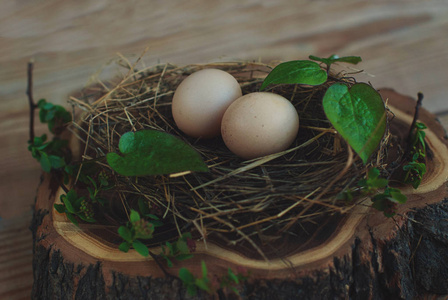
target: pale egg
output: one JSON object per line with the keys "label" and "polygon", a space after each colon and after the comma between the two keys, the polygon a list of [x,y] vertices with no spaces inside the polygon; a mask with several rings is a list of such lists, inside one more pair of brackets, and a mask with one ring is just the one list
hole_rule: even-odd
{"label": "pale egg", "polygon": [[226,110],[233,101],[242,96],[242,92],[239,84],[235,78],[227,72],[216,69],[203,69],[192,74],[183,80],[176,90],[172,102],[172,114],[175,122],[179,129],[191,137],[211,138],[219,135],[221,131],[221,120]]}
{"label": "pale egg", "polygon": [[252,159],[276,153],[287,149],[293,142],[297,135],[299,127],[299,117],[297,111],[290,101],[279,95],[273,93],[263,92],[257,92],[248,94],[239,98],[231,104],[223,116],[221,130],[222,137],[227,147],[235,154],[245,159]]}

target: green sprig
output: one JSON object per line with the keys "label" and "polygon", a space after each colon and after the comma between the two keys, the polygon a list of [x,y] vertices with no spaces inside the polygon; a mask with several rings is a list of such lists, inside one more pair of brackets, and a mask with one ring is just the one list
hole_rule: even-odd
{"label": "green sprig", "polygon": [[[339,199],[347,202],[351,202],[355,196],[369,196],[372,202],[372,207],[383,212],[386,217],[393,217],[396,213],[398,204],[406,203],[407,198],[399,189],[395,188],[389,187],[389,180],[385,178],[380,177],[380,171],[376,168],[371,168],[368,172],[367,177],[358,181],[356,189],[348,189],[340,193],[337,197]],[[383,188],[384,190],[380,192]]]}
{"label": "green sprig", "polygon": [[120,226],[118,229],[118,234],[125,240],[119,245],[119,249],[123,252],[128,252],[131,247],[135,249],[138,253],[144,257],[149,257],[149,249],[145,244],[140,241],[140,239],[152,239],[154,230],[154,225],[150,222],[142,218],[138,212],[132,209],[129,218],[129,222],[124,226]]}
{"label": "green sprig", "polygon": [[78,218],[84,221],[89,223],[96,222],[94,217],[95,215],[92,203],[89,200],[82,196],[78,196],[77,192],[72,189],[65,194],[60,196],[61,204],[54,204],[55,210],[60,213],[65,213],[67,217],[74,225],[79,226]]}
{"label": "green sprig", "polygon": [[184,233],[178,240],[172,243],[168,242],[161,246],[162,250],[159,256],[166,261],[168,267],[173,267],[173,259],[180,261],[186,260],[193,257],[192,251],[193,253],[195,249],[195,244],[192,238],[191,233]]}
{"label": "green sprig", "polygon": [[427,171],[425,162],[426,154],[426,145],[425,140],[426,134],[424,130],[428,128],[422,123],[416,122],[413,129],[414,133],[411,139],[411,161],[403,166],[403,170],[406,172],[404,178],[404,183],[412,185],[414,189],[417,189],[421,183],[424,175]]}

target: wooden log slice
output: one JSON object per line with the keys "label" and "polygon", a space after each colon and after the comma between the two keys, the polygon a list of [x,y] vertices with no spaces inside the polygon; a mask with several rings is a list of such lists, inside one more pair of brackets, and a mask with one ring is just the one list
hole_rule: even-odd
{"label": "wooden log slice", "polygon": [[[207,246],[199,242],[193,259],[181,262],[166,271],[177,276],[180,267],[186,267],[196,275],[201,275],[201,261],[206,261],[210,278],[224,274],[230,266],[233,270],[244,268],[250,271],[250,278],[239,287],[241,299],[413,299],[448,294],[448,143],[444,130],[432,114],[422,108],[419,119],[427,125],[428,160],[427,165],[428,171],[421,186],[416,190],[406,187],[401,190],[408,198],[407,203],[399,206],[398,214],[393,218],[386,218],[382,213],[370,208],[369,201],[346,214],[328,219],[326,225],[312,235],[313,241],[304,245],[295,245],[284,253],[267,261],[214,241],[208,241]],[[128,253],[120,252],[117,247],[116,228],[82,224],[77,228],[52,208],[62,192],[59,188],[54,174],[44,174],[38,190],[32,227],[34,242],[34,276],[33,299],[238,299],[235,294],[223,292],[213,295],[203,292],[194,297],[188,295],[181,281],[173,276],[167,276],[152,258],[144,258],[131,249]],[[381,92],[395,115],[393,129],[407,134],[414,114],[415,100],[384,88]],[[160,253],[158,249],[152,247],[151,252]]]}

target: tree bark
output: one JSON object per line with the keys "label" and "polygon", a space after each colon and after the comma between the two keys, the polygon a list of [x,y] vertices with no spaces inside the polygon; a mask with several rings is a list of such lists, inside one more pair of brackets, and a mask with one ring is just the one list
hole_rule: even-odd
{"label": "tree bark", "polygon": [[[243,267],[251,271],[250,279],[239,287],[241,299],[409,299],[428,298],[448,294],[448,154],[446,134],[433,115],[422,108],[419,119],[427,125],[428,159],[427,165],[428,171],[421,186],[416,190],[407,187],[401,190],[409,197],[407,203],[399,206],[398,214],[392,219],[366,206],[360,206],[338,220],[334,231],[324,242],[305,250],[301,250],[282,259],[257,260],[209,241],[207,249],[199,242],[194,258],[178,264],[168,271],[176,276],[180,267],[186,267],[199,276],[201,260],[206,262],[210,276],[224,274],[228,267]],[[174,277],[165,275],[154,260],[141,257],[133,250],[126,254],[119,251],[116,244],[104,239],[98,235],[99,226],[82,224],[77,228],[52,209],[54,201],[59,198],[60,191],[53,174],[44,174],[38,191],[32,228],[34,241],[34,276],[33,299],[238,299],[236,295],[226,291],[213,295],[202,293],[194,297],[189,296],[181,281]],[[414,114],[415,100],[385,88],[381,93],[388,102],[403,130],[408,131]],[[116,232],[116,227],[107,230]]]}

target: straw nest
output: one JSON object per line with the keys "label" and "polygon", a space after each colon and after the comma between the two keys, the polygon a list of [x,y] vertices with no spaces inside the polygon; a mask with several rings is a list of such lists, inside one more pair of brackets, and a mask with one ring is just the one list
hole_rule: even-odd
{"label": "straw nest", "polygon": [[[187,75],[204,68],[219,68],[233,75],[241,85],[244,94],[258,90],[263,80],[273,67],[260,63],[220,63],[179,67],[167,64],[139,70],[129,64],[127,74],[122,78],[109,83],[98,82],[70,100],[73,105],[83,111],[72,125],[72,131],[81,142],[81,166],[86,169],[93,164],[113,182],[113,190],[104,191],[109,205],[96,210],[101,223],[125,224],[130,209],[138,209],[138,202],[144,203],[164,223],[150,242],[156,244],[174,238],[180,233],[191,232],[205,241],[211,238],[227,245],[239,245],[266,258],[284,242],[294,240],[303,244],[333,217],[343,215],[361,202],[361,198],[349,203],[335,197],[343,190],[354,185],[365,174],[366,168],[331,126],[322,109],[322,98],[329,83],[342,80],[350,84],[356,83],[353,78],[339,74],[331,76],[327,84],[316,87],[293,85],[274,86],[270,91],[281,95],[290,100],[298,111],[300,118],[299,134],[291,147],[284,152],[249,161],[245,161],[232,154],[225,146],[221,138],[199,140],[188,137],[177,129],[171,114],[171,101],[176,88]],[[104,160],[107,152],[118,152],[118,141],[123,132],[154,129],[169,133],[181,138],[199,152],[209,168],[210,172],[144,177],[123,177],[113,172]],[[383,166],[385,140],[373,160],[370,165]]]}

